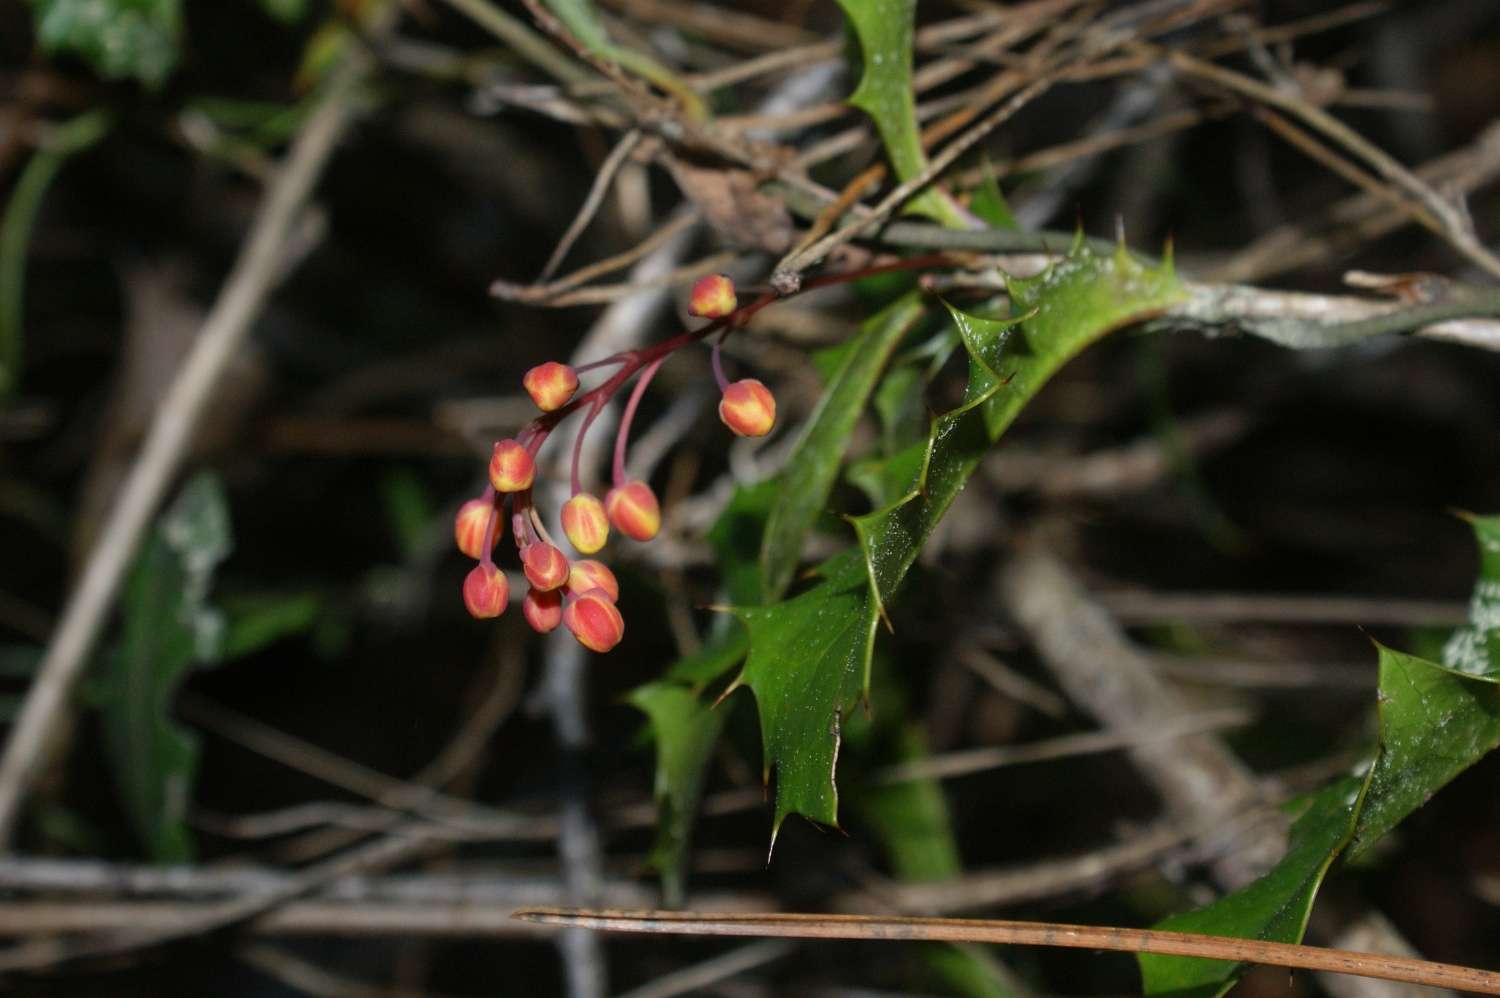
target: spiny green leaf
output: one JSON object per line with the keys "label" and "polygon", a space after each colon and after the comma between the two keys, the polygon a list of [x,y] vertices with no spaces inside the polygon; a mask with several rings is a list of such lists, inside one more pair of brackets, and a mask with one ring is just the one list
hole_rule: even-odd
{"label": "spiny green leaf", "polygon": [[925,306],[921,292],[910,291],[866,323],[854,339],[778,479],[760,549],[760,568],[763,590],[757,601],[773,600],[786,591],[798,564],[803,538],[824,509],[854,429],[890,357],[913,324],[924,314]]}
{"label": "spiny green leaf", "polygon": [[[1483,556],[1470,627],[1454,638],[1466,669],[1462,671],[1379,646],[1378,707],[1380,726],[1378,753],[1363,779],[1349,776],[1321,792],[1294,827],[1287,855],[1264,877],[1207,907],[1168,919],[1159,928],[1288,942],[1300,942],[1312,902],[1331,864],[1340,857],[1357,858],[1462,771],[1500,745],[1500,661],[1486,640],[1458,640],[1465,633],[1482,634],[1493,615],[1493,604],[1484,596],[1500,578],[1500,561],[1492,544],[1496,519],[1475,519],[1475,530]],[[1140,961],[1147,994],[1189,998],[1213,998],[1227,990],[1239,968],[1234,963],[1141,955]]]}
{"label": "spiny green leaf", "polygon": [[706,773],[708,759],[723,726],[726,711],[710,709],[691,689],[669,681],[658,681],[638,688],[629,694],[628,701],[647,715],[657,748],[654,794],[658,807],[658,833],[649,862],[661,874],[666,904],[672,907],[681,904],[685,893],[686,863],[693,824]]}
{"label": "spiny green leaf", "polygon": [[[1336,782],[1319,793],[1289,805],[1287,811],[1297,817],[1291,829],[1287,852],[1272,870],[1253,883],[1201,909],[1167,919],[1157,925],[1159,929],[1278,941],[1295,941],[1302,937],[1317,890],[1330,864],[1352,837],[1357,806],[1365,787],[1364,781],[1351,777]],[[1180,996],[1217,994],[1227,987],[1238,967],[1233,962],[1142,954],[1138,958],[1147,994]]]}
{"label": "spiny green leaf", "polygon": [[[838,0],[860,41],[864,70],[859,84],[848,102],[866,112],[875,123],[897,177],[903,182],[921,173],[928,164],[921,142],[912,83],[914,20],[917,0]],[[908,201],[908,209],[949,225],[963,227],[968,223],[952,200],[931,187]]]}
{"label": "spiny green leaf", "polygon": [[752,691],[760,714],[766,778],[775,768],[776,787],[772,842],[786,815],[794,811],[829,826],[837,826],[837,793],[834,776],[844,718],[866,688],[877,615],[857,552],[848,552],[823,565],[824,581],[806,593],[773,605],[735,609],[749,633],[749,657],[730,689],[746,686]]}
{"label": "spiny green leaf", "polygon": [[43,49],[51,54],[70,52],[83,57],[105,79],[134,78],[153,88],[161,85],[176,65],[181,24],[181,0],[33,0],[37,37]]}
{"label": "spiny green leaf", "polygon": [[1370,776],[1370,789],[1360,814],[1349,855],[1357,857],[1465,769],[1500,744],[1500,686],[1495,675],[1471,678],[1434,663],[1381,646],[1379,650],[1379,681],[1380,751]]}
{"label": "spiny green leaf", "polygon": [[[950,309],[969,354],[969,381],[961,406],[935,420],[929,439],[890,459],[885,488],[902,497],[886,508],[855,519],[856,530],[868,558],[873,588],[882,605],[888,601],[925,541],[989,447],[1007,429],[1029,401],[1064,363],[1111,330],[1153,316],[1183,298],[1185,292],[1168,264],[1150,269],[1122,250],[1106,257],[1079,243],[1068,257],[1034,279],[1010,281],[1013,314],[1020,316],[1020,337],[1013,335],[1014,319],[987,319]],[[893,487],[899,476],[908,476],[899,493]]]}
{"label": "spiny green leaf", "polygon": [[206,473],[193,478],[158,523],[133,567],[123,597],[123,625],[120,641],[107,657],[100,708],[103,729],[123,808],[154,860],[165,863],[190,861],[194,842],[185,820],[198,760],[198,740],[171,720],[170,707],[178,685],[198,662],[215,662],[221,655],[225,631],[223,615],[207,601],[213,572],[232,550],[227,506],[218,479]]}
{"label": "spiny green leaf", "polygon": [[1443,664],[1458,672],[1500,681],[1500,516],[1467,517],[1474,531],[1481,556],[1481,571],[1471,598],[1468,625],[1455,631],[1441,651]]}
{"label": "spiny green leaf", "polygon": [[749,630],[750,655],[734,686],[749,686],[759,706],[767,770],[776,770],[775,828],[793,811],[825,824],[837,825],[837,794],[833,778],[844,716],[867,691],[870,652],[879,615],[927,539],[984,454],[1059,366],[1111,329],[1157,314],[1184,295],[1169,267],[1150,269],[1122,252],[1099,256],[1080,244],[1068,258],[1036,279],[1013,282],[1012,301],[1025,321],[985,319],[952,311],[971,361],[969,383],[961,407],[934,420],[929,438],[890,459],[884,477],[890,494],[902,497],[892,506],[853,520],[864,560],[841,555],[823,566],[823,580],[805,593],[777,604],[735,610]]}

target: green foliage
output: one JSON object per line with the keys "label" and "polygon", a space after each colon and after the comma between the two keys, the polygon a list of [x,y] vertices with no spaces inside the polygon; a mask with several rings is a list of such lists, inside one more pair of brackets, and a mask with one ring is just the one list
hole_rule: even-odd
{"label": "green foliage", "polygon": [[159,522],[136,561],[124,591],[122,638],[107,658],[101,682],[101,722],[123,809],[154,860],[165,864],[192,860],[193,839],[185,820],[198,760],[197,738],[171,720],[170,707],[178,685],[197,664],[221,659],[226,628],[223,615],[208,599],[213,572],[232,550],[228,512],[220,483],[206,473],[191,480]]}
{"label": "green foliage", "polygon": [[[969,356],[969,384],[961,407],[936,419],[920,440],[866,469],[896,501],[854,522],[861,546],[826,562],[809,590],[779,602],[755,605],[762,592],[781,592],[790,580],[803,537],[825,504],[854,424],[877,390],[877,375],[924,308],[914,292],[899,299],[864,327],[860,346],[842,353],[825,398],[781,479],[738,491],[710,534],[741,629],[720,634],[702,654],[673,666],[665,680],[680,687],[671,693],[647,687],[647,702],[660,754],[696,764],[672,765],[657,790],[677,817],[701,790],[703,754],[686,751],[690,732],[708,731],[695,696],[743,657],[745,663],[728,690],[749,687],[759,710],[766,775],[777,772],[772,841],[787,815],[794,812],[829,825],[838,825],[838,794],[834,777],[845,717],[867,693],[871,655],[883,599],[889,599],[931,531],[986,451],[1054,372],[1084,347],[1114,328],[1154,315],[1181,298],[1183,290],[1168,266],[1149,268],[1122,252],[1099,255],[1080,243],[1068,258],[1035,279],[1014,282],[1012,298],[1022,318],[995,320],[950,311]],[[681,864],[683,835],[665,826],[663,860]],[[946,351],[946,337],[920,347],[916,359],[935,360]],[[907,378],[899,409],[921,390]],[[775,539],[759,544],[776,518]]]}
{"label": "green foliage", "polygon": [[181,0],[33,0],[35,31],[42,48],[50,54],[71,53],[82,57],[105,79],[135,79],[151,87],[160,87],[176,65],[181,27]]}
{"label": "green foliage", "polygon": [[27,255],[31,234],[45,194],[59,171],[70,157],[91,147],[108,133],[113,119],[105,111],[90,111],[76,117],[52,130],[28,162],[17,181],[0,222],[0,401],[13,393],[19,384],[22,356],[24,317],[23,304]]}
{"label": "green foliage", "polygon": [[[876,126],[897,177],[904,181],[921,173],[928,165],[921,141],[912,83],[914,19],[917,0],[838,0],[859,39],[864,70],[859,84],[848,102],[868,114]],[[961,211],[941,192],[930,187],[908,201],[908,211],[920,213],[946,224],[961,227],[967,224]]]}
{"label": "green foliage", "polygon": [[784,472],[778,477],[760,549],[760,574],[765,586],[756,601],[774,600],[786,591],[798,564],[803,537],[822,513],[848,447],[853,430],[892,354],[913,324],[925,313],[925,304],[920,293],[912,290],[865,323],[842,356],[842,361],[788,461]]}
{"label": "green foliage", "polygon": [[826,825],[837,826],[838,797],[834,777],[844,717],[868,687],[868,671],[877,618],[867,579],[856,552],[849,552],[823,565],[821,583],[802,595],[775,604],[735,609],[749,635],[749,656],[730,690],[745,686],[752,690],[760,714],[765,776],[777,771],[772,841],[788,813],[797,812]]}
{"label": "green foliage", "polygon": [[1081,244],[1067,258],[1034,279],[1012,282],[1011,300],[1022,319],[990,320],[950,310],[968,352],[970,375],[962,405],[933,421],[928,438],[894,456],[875,474],[898,499],[889,506],[853,520],[864,561],[863,574],[847,554],[824,565],[822,582],[797,597],[771,606],[738,608],[749,633],[750,655],[734,686],[750,687],[760,711],[767,772],[774,767],[777,779],[773,832],[792,811],[828,825],[837,825],[837,796],[834,775],[844,716],[867,691],[870,656],[877,620],[921,548],[986,451],[1062,364],[1112,329],[1155,315],[1183,297],[1183,289],[1168,265],[1150,269],[1123,252],[1100,256]]}
{"label": "green foliage", "polygon": [[[865,784],[852,796],[851,805],[862,823],[874,831],[886,853],[891,870],[899,879],[911,881],[941,881],[961,876],[962,863],[954,838],[948,806],[939,783],[932,778]],[[882,683],[877,690],[881,708],[871,725],[850,726],[850,751],[875,764],[897,764],[925,758],[928,753],[921,727],[909,719],[899,687]],[[1004,973],[981,948],[931,944],[923,947],[924,961],[952,993],[977,998],[999,998],[1014,993],[1007,985]]]}
{"label": "green foliage", "polygon": [[219,606],[208,597],[216,571],[233,550],[229,511],[219,478],[205,471],[191,479],[160,518],[135,561],[123,592],[120,637],[104,656],[90,702],[98,711],[122,809],[153,860],[166,864],[191,861],[195,845],[186,818],[198,764],[198,738],[175,722],[170,711],[179,688],[197,666],[216,664],[247,655],[288,636],[307,632],[320,621],[325,600],[314,592],[270,593],[234,598]]}
{"label": "green foliage", "polygon": [[1015,230],[1019,230],[1020,226],[1009,207],[988,159],[983,162],[984,178],[980,187],[974,191],[969,207],[970,211],[993,228]]}
{"label": "green foliage", "polygon": [[693,824],[706,773],[707,763],[724,723],[726,712],[704,704],[694,690],[665,679],[635,689],[626,699],[647,715],[657,748],[654,794],[658,807],[658,835],[649,862],[662,876],[665,904],[675,907],[681,904],[685,895],[686,867]]}
{"label": "green foliage", "polygon": [[[1379,743],[1374,763],[1360,777],[1345,777],[1303,803],[1285,857],[1262,878],[1207,907],[1169,918],[1159,928],[1287,942],[1300,942],[1317,891],[1331,865],[1339,858],[1355,859],[1456,776],[1500,744],[1500,661],[1492,644],[1493,596],[1500,581],[1500,562],[1494,546],[1500,517],[1473,520],[1483,557],[1469,627],[1459,631],[1449,645],[1453,657],[1443,665],[1379,646]],[[1239,967],[1229,962],[1143,955],[1139,959],[1148,995],[1216,996],[1228,989]]]}
{"label": "green foliage", "polygon": [[268,593],[244,596],[223,601],[227,625],[222,653],[225,660],[242,657],[290,636],[307,633],[319,623],[325,608],[325,600],[321,594],[314,592],[293,592],[289,593]]}
{"label": "green foliage", "polygon": [[285,24],[293,24],[299,21],[306,15],[307,7],[307,0],[259,0],[260,7],[271,17]]}
{"label": "green foliage", "polygon": [[756,484],[738,487],[708,533],[707,538],[714,551],[723,590],[728,600],[737,604],[758,602],[762,591],[760,554],[763,535],[772,505],[776,500],[778,485],[774,478]]}
{"label": "green foliage", "polygon": [[853,521],[869,565],[872,587],[882,605],[887,602],[924,543],[981,458],[1052,375],[1082,349],[1111,330],[1154,315],[1182,298],[1183,290],[1169,264],[1148,269],[1122,250],[1105,257],[1080,244],[1067,258],[1034,279],[1011,282],[1012,310],[1022,319],[989,320],[950,309],[969,355],[969,380],[961,406],[935,420],[928,438],[891,457],[880,473],[887,494],[900,496],[888,506]]}
{"label": "green foliage", "polygon": [[616,43],[610,37],[591,0],[545,0],[546,6],[585,47],[599,57],[617,64],[667,91],[680,102],[686,115],[692,119],[701,120],[707,116],[701,99],[692,88],[659,62],[646,54]]}
{"label": "green foliage", "polygon": [[1500,516],[1479,517],[1467,516],[1476,536],[1481,559],[1481,569],[1471,600],[1468,625],[1455,631],[1443,647],[1441,657],[1444,665],[1458,672],[1500,681]]}

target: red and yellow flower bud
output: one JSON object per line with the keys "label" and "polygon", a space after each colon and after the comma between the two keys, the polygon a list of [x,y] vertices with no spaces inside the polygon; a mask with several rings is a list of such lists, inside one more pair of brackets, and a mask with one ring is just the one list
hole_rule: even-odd
{"label": "red and yellow flower bud", "polygon": [[603,563],[593,559],[583,559],[572,562],[567,587],[570,593],[580,596],[592,590],[602,591],[611,601],[618,601],[619,587],[615,574]]}
{"label": "red and yellow flower bud", "polygon": [[469,572],[463,584],[463,596],[466,608],[471,615],[479,620],[499,617],[507,607],[509,595],[509,584],[506,575],[492,564],[480,563]]}
{"label": "red and yellow flower bud", "polygon": [[602,503],[593,494],[579,493],[566,502],[561,510],[561,520],[564,531],[571,544],[582,554],[592,554],[602,549],[608,539],[609,521]]}
{"label": "red and yellow flower bud", "polygon": [[743,379],[727,385],[719,405],[719,415],[724,424],[739,436],[758,437],[766,435],[774,427],[776,408],[774,397],[762,382],[756,379]]}
{"label": "red and yellow flower bud", "polygon": [[728,275],[718,274],[702,277],[692,286],[688,309],[691,315],[709,318],[720,318],[734,311],[738,305],[733,281]]}
{"label": "red and yellow flower bud", "polygon": [[525,575],[535,589],[545,591],[555,590],[567,583],[571,571],[568,560],[561,550],[550,544],[538,541],[528,545],[522,550],[521,555]]}
{"label": "red and yellow flower bud", "polygon": [[605,497],[604,506],[610,523],[623,534],[637,541],[649,541],[657,535],[661,526],[661,510],[655,494],[644,481],[634,480],[610,490]]}
{"label": "red and yellow flower bud", "polygon": [[561,363],[550,361],[530,369],[523,377],[523,385],[538,408],[545,412],[552,412],[562,407],[572,398],[579,385],[577,374],[572,367]]}
{"label": "red and yellow flower bud", "polygon": [[503,533],[503,520],[493,508],[493,502],[477,497],[466,502],[461,506],[455,519],[455,539],[459,550],[469,558],[480,559],[484,552],[484,536],[492,515],[497,517],[494,534],[491,540],[490,551]]}
{"label": "red and yellow flower bud", "polygon": [[509,438],[495,444],[489,466],[489,477],[492,485],[499,493],[512,493],[526,490],[533,484],[535,473],[535,462],[529,451],[517,440]]}
{"label": "red and yellow flower bud", "polygon": [[595,589],[587,592],[570,602],[563,611],[563,623],[581,644],[590,650],[601,653],[610,651],[619,643],[623,636],[624,627],[622,615],[603,590]]}
{"label": "red and yellow flower bud", "polygon": [[563,612],[561,590],[539,590],[533,587],[528,592],[522,603],[522,611],[524,619],[538,633],[544,634],[549,633],[558,627],[562,620]]}

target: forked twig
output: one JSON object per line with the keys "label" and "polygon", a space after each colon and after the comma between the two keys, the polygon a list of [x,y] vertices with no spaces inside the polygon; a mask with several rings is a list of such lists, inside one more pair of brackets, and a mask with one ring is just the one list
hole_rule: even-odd
{"label": "forked twig", "polygon": [[1500,995],[1500,972],[1410,958],[1305,945],[1145,929],[1002,920],[805,914],[741,914],[597,909],[543,908],[515,912],[516,919],[540,924],[622,932],[743,937],[918,941],[1043,946],[1192,957],[1321,971]]}

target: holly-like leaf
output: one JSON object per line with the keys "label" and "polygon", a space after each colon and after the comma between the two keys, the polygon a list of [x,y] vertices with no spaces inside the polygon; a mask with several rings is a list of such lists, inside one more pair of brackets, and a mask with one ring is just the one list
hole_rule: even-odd
{"label": "holly-like leaf", "polygon": [[[864,69],[859,84],[848,102],[868,114],[878,130],[896,176],[903,182],[921,173],[928,163],[921,141],[912,82],[915,0],[838,0],[859,39]],[[908,201],[908,210],[956,227],[965,227],[968,221],[949,197],[930,187]]]}
{"label": "holly-like leaf", "polygon": [[105,79],[134,78],[151,87],[161,86],[176,64],[181,26],[181,0],[33,0],[36,35],[43,49],[51,54],[68,53],[80,55]]}
{"label": "holly-like leaf", "polygon": [[[1494,620],[1491,597],[1500,578],[1500,561],[1493,546],[1497,518],[1473,520],[1482,555],[1482,568],[1469,625],[1448,644],[1454,659],[1443,665],[1379,646],[1379,747],[1363,779],[1347,777],[1319,793],[1294,827],[1287,854],[1266,876],[1208,906],[1167,920],[1159,928],[1285,942],[1300,942],[1317,889],[1337,858],[1357,858],[1462,771],[1500,745],[1500,662],[1486,634]],[[1189,998],[1213,998],[1230,988],[1239,965],[1220,961],[1143,955],[1139,957],[1147,994]]]}
{"label": "holly-like leaf", "polygon": [[837,825],[837,794],[834,779],[843,719],[867,692],[870,655],[878,618],[923,545],[983,455],[1060,365],[1110,330],[1157,314],[1183,298],[1183,289],[1168,265],[1150,269],[1122,251],[1101,256],[1080,243],[1066,259],[1035,279],[1013,282],[1010,298],[1020,320],[989,320],[951,310],[969,354],[970,376],[962,405],[933,421],[928,439],[892,457],[880,475],[897,502],[853,521],[861,548],[823,565],[823,580],[803,594],[774,605],[736,609],[749,632],[750,654],[734,685],[750,687],[759,708],[767,771],[777,772],[773,833],[792,811],[826,824]]}
{"label": "holly-like leaf", "polygon": [[1447,668],[1382,646],[1379,650],[1379,690],[1380,746],[1350,849],[1351,859],[1359,856],[1442,787],[1500,743],[1500,676],[1470,677]]}
{"label": "holly-like leaf", "polygon": [[[1157,315],[1185,297],[1169,262],[1151,269],[1123,250],[1101,256],[1080,242],[1067,257],[1036,278],[1010,281],[1011,310],[1022,321],[987,319],[950,309],[969,355],[969,380],[961,406],[935,420],[928,439],[891,458],[885,477],[887,493],[901,495],[893,504],[853,521],[869,565],[873,589],[882,606],[888,601],[928,537],[989,446],[1001,436],[1025,406],[1061,366],[1110,330]],[[904,475],[907,481],[899,492],[892,487]]]}
{"label": "holly-like leaf", "polygon": [[1468,625],[1455,631],[1444,646],[1441,657],[1444,665],[1456,671],[1500,681],[1500,516],[1467,517],[1474,531],[1481,558],[1481,571],[1471,598]]}
{"label": "holly-like leaf", "polygon": [[760,576],[764,587],[755,602],[772,601],[785,592],[797,568],[804,536],[823,512],[855,426],[893,353],[914,323],[923,315],[926,309],[922,294],[914,289],[868,320],[852,341],[808,423],[775,486],[760,550]]}
{"label": "holly-like leaf", "polygon": [[877,618],[869,586],[857,552],[850,551],[822,565],[823,581],[805,594],[778,603],[734,610],[749,632],[749,656],[729,691],[746,685],[753,692],[761,720],[765,778],[777,771],[772,843],[786,815],[794,811],[829,826],[837,826],[838,801],[834,775],[845,716],[868,686],[868,671]]}
{"label": "holly-like leaf", "polygon": [[158,523],[136,561],[124,592],[122,638],[108,656],[100,687],[100,709],[103,731],[123,808],[154,860],[164,863],[188,862],[193,856],[193,838],[185,820],[198,762],[198,740],[171,719],[170,708],[178,686],[195,665],[220,659],[226,630],[223,616],[207,599],[214,571],[232,550],[227,504],[217,478],[203,473],[189,482]]}
{"label": "holly-like leaf", "polygon": [[[1289,836],[1287,852],[1274,868],[1258,880],[1204,908],[1167,919],[1156,927],[1168,930],[1279,941],[1296,941],[1303,935],[1316,892],[1332,861],[1350,840],[1365,781],[1351,777],[1336,782],[1316,795],[1300,799],[1285,808],[1295,820]],[[1215,995],[1228,986],[1238,966],[1232,962],[1142,954],[1138,958],[1148,995]]]}

